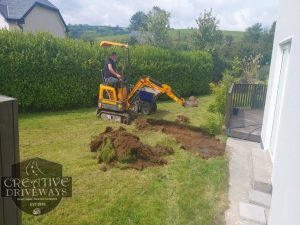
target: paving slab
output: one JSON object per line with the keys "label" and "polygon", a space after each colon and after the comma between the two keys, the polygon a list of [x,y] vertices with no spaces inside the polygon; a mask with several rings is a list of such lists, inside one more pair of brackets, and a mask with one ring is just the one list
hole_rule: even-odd
{"label": "paving slab", "polygon": [[252,178],[253,187],[255,190],[268,193],[272,193],[271,177],[272,171],[272,164],[270,156],[268,152],[260,149],[261,148],[253,148],[252,150],[252,154],[253,174],[253,180]]}
{"label": "paving slab", "polygon": [[226,225],[256,225],[258,224],[253,222],[244,220],[240,217],[239,210],[239,202],[248,202],[249,189],[251,188],[252,184],[252,159],[251,149],[257,147],[257,143],[232,138],[228,138],[226,148],[226,152],[230,158],[229,165],[229,171],[230,175],[229,180],[229,190],[228,197],[230,202],[229,209],[225,213]]}
{"label": "paving slab", "polygon": [[271,202],[271,198],[272,198],[271,194],[270,194],[263,192],[258,191],[251,189],[249,192],[249,202],[266,208],[270,208]]}
{"label": "paving slab", "polygon": [[264,225],[268,224],[266,222],[265,212],[264,208],[253,204],[240,202],[240,217],[246,220],[248,220],[254,222],[258,224]]}
{"label": "paving slab", "polygon": [[237,115],[231,115],[230,122],[228,130],[227,129],[228,136],[232,137],[251,141],[260,143],[261,139],[261,131],[263,116],[264,110],[259,109],[259,110],[244,109],[240,109]]}

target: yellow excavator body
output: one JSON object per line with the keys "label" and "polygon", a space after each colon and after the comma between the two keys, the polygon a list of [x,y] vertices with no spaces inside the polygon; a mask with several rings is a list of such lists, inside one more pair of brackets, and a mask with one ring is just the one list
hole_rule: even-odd
{"label": "yellow excavator body", "polygon": [[[128,87],[124,85],[123,87],[117,89],[111,86],[104,84],[100,84],[99,91],[99,97],[98,102],[97,115],[103,119],[107,120],[110,119],[115,120],[122,123],[129,124],[132,119],[134,113],[142,112],[142,113],[147,115],[156,112],[156,100],[157,96],[164,93],[180,105],[185,107],[185,100],[176,93],[170,86],[166,84],[162,84],[154,80],[149,77],[145,77],[140,79],[128,93]],[[143,95],[153,96],[151,98],[144,98]]]}

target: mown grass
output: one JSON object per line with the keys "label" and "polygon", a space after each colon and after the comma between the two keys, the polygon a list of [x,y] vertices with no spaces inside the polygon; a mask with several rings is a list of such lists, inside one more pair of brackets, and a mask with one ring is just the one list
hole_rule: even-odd
{"label": "mown grass", "polygon": [[[169,163],[165,167],[148,168],[142,171],[130,170],[121,170],[116,168],[110,169],[106,172],[101,171],[92,154],[89,150],[89,144],[91,137],[103,131],[106,126],[119,127],[120,124],[100,120],[94,116],[94,108],[61,112],[20,115],[20,148],[22,160],[34,157],[39,157],[59,163],[63,165],[63,175],[73,177],[73,197],[63,199],[57,208],[46,215],[37,217],[25,214],[22,215],[23,225],[30,225],[39,224],[43,225],[56,224],[61,225],[78,224],[82,225],[117,224],[123,225],[130,224],[147,224],[155,225],[176,224],[219,225],[223,223],[223,213],[227,204],[227,190],[228,168],[226,156],[207,160],[203,160],[193,153],[180,149],[180,145],[171,137],[159,132],[141,132],[136,130],[134,125],[126,126],[128,130],[140,136],[143,142],[152,145],[158,143],[174,147],[175,154],[167,158]],[[174,120],[178,114],[185,114],[191,118],[191,125],[203,127],[205,123],[205,115],[211,97],[199,97],[200,107],[185,109],[172,102],[163,102],[158,104],[158,112],[150,117],[158,119]]]}

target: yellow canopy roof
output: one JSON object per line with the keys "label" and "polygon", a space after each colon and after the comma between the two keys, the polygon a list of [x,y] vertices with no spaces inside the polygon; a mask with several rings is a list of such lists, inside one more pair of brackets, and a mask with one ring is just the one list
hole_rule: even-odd
{"label": "yellow canopy roof", "polygon": [[124,44],[115,42],[107,41],[102,41],[100,44],[101,47],[110,47],[112,46],[123,47],[127,48],[128,46],[128,44]]}

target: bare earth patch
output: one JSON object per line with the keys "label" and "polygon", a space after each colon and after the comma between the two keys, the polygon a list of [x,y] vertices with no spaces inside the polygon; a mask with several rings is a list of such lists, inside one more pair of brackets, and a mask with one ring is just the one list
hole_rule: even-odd
{"label": "bare earth patch", "polygon": [[182,149],[189,150],[194,152],[204,159],[208,159],[214,157],[223,156],[225,151],[225,144],[223,144],[213,136],[205,134],[198,129],[185,125],[167,121],[162,120],[144,119],[140,118],[135,121],[137,130],[142,130],[147,130],[145,129],[159,131],[171,135],[177,140],[177,142],[181,144]]}
{"label": "bare earth patch", "polygon": [[[115,130],[108,126],[105,131],[97,136],[91,141],[90,146],[90,150],[93,152],[97,152],[97,159],[98,163],[105,163],[110,166],[116,167],[120,167],[121,169],[130,168],[141,170],[147,167],[161,166],[167,164],[167,161],[162,157],[168,155],[173,154],[173,148],[157,145],[154,147],[144,144],[140,141],[139,137],[126,131],[122,126]],[[102,165],[101,170],[106,171],[106,169]]]}

